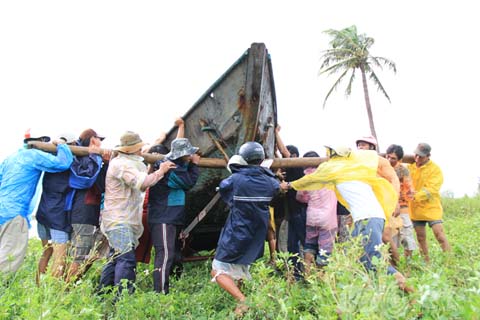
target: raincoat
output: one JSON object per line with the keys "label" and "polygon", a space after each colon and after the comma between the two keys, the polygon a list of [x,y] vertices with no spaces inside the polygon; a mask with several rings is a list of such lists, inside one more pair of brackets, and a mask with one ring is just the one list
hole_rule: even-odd
{"label": "raincoat", "polygon": [[443,175],[439,166],[430,160],[424,165],[417,168],[415,163],[409,164],[409,168],[413,186],[416,192],[414,198],[410,203],[411,212],[410,216],[412,220],[425,221],[441,220],[444,212],[441,204],[440,189],[443,183]]}
{"label": "raincoat", "polygon": [[40,178],[42,171],[51,172],[61,172],[67,170],[70,166],[73,160],[73,156],[68,146],[63,144],[57,145],[57,154],[55,155],[35,149],[20,149],[14,154],[6,158],[0,165],[0,226],[19,215],[25,218],[30,226],[31,214],[29,208]]}
{"label": "raincoat", "polygon": [[345,157],[333,157],[330,160],[319,165],[315,172],[291,183],[291,186],[296,190],[318,190],[324,188],[329,188],[335,191],[339,202],[348,209],[350,209],[348,204],[337,190],[336,185],[344,182],[353,181],[360,181],[370,185],[374,193],[384,212],[386,220],[394,211],[398,200],[398,194],[390,182],[383,178],[377,176],[378,162],[378,155],[375,151],[365,150],[358,150],[350,153],[350,155]]}
{"label": "raincoat", "polygon": [[221,182],[219,191],[222,198],[230,207],[230,213],[222,230],[216,251],[215,259],[222,262],[247,265],[252,263],[257,259],[263,255],[266,236],[270,217],[269,208],[269,204],[271,200],[277,193],[279,189],[279,184],[272,172],[259,166],[231,166],[233,174]]}

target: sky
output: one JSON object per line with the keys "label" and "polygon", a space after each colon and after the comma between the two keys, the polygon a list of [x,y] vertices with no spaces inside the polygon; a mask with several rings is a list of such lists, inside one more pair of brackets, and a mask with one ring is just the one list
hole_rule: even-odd
{"label": "sky", "polygon": [[478,34],[480,23],[474,1],[279,1],[192,1],[63,1],[0,1],[0,106],[2,113],[0,160],[21,147],[24,131],[30,127],[33,135],[58,135],[68,131],[76,135],[89,127],[106,136],[104,147],[118,145],[120,135],[127,130],[137,131],[146,142],[153,142],[162,132],[170,130],[176,117],[183,115],[212,84],[255,42],[265,43],[272,60],[281,135],[285,143],[297,145],[302,153],[312,150],[324,154],[324,144],[341,144],[353,147],[356,139],[369,133],[362,86],[359,75],[350,97],[345,99],[343,87],[332,95],[323,109],[323,99],[336,78],[318,74],[322,51],[328,49],[329,38],[322,31],[356,25],[358,31],[376,39],[370,54],[388,58],[396,63],[398,72],[376,71],[391,99],[391,104],[369,83],[370,96],[381,152],[393,143],[402,145],[409,155],[420,141],[432,145],[431,159],[442,167],[444,175],[443,193],[453,193],[456,197],[477,193],[480,151],[477,139],[478,117],[477,78],[480,73]]}

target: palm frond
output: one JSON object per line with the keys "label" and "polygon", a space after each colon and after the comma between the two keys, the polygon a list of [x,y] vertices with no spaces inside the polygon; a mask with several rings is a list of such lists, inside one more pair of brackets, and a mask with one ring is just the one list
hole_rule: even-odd
{"label": "palm frond", "polygon": [[349,82],[346,89],[345,94],[347,97],[351,95],[352,87],[352,85],[355,79],[355,73],[356,69],[352,69],[352,74],[351,74]]}
{"label": "palm frond", "polygon": [[378,78],[373,70],[371,70],[369,74],[369,78],[373,81],[376,86],[378,91],[382,92],[389,102],[391,103],[390,97],[389,96]]}
{"label": "palm frond", "polygon": [[339,71],[337,69],[344,68],[348,71],[350,68],[349,63],[355,59],[353,58],[349,58],[351,59],[344,60],[336,63],[324,69],[321,68],[319,71],[318,75],[320,75],[326,73],[333,74]]}
{"label": "palm frond", "polygon": [[382,69],[383,69],[383,66],[386,66],[395,73],[396,73],[396,64],[392,61],[386,58],[382,57],[376,57],[370,56],[370,60],[378,67]]}
{"label": "palm frond", "polygon": [[347,73],[349,69],[346,69],[335,82],[328,92],[324,100],[323,107],[324,109],[327,101],[332,92],[336,89],[339,84],[340,84],[344,77]]}

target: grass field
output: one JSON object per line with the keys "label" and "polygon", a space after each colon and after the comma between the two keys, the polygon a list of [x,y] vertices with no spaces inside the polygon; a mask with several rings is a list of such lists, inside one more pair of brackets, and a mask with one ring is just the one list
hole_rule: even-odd
{"label": "grass field", "polygon": [[[246,283],[244,290],[250,310],[245,314],[245,319],[335,319],[339,317],[346,319],[479,319],[480,309],[480,227],[480,197],[455,199],[444,199],[446,233],[453,249],[449,255],[442,252],[428,229],[431,263],[427,266],[417,251],[410,263],[401,262],[400,270],[408,275],[408,284],[415,288],[415,293],[406,295],[398,289],[393,278],[380,271],[376,275],[368,273],[356,262],[361,251],[357,244],[345,246],[337,246],[325,273],[314,272],[305,282],[292,281],[291,270],[283,254],[278,257],[278,268],[271,268],[263,258],[251,268],[253,280]],[[42,250],[39,240],[31,239],[26,261],[15,275],[0,276],[0,319],[223,319],[234,318],[235,301],[215,284],[210,282],[210,261],[185,264],[185,269],[181,278],[173,281],[170,295],[154,294],[151,273],[153,265],[138,264],[136,291],[133,295],[125,295],[113,304],[113,295],[97,296],[96,291],[103,261],[98,261],[81,281],[68,287],[63,281],[47,277],[43,278],[38,288],[35,282],[35,269]],[[377,261],[379,270],[386,267],[386,261]]]}

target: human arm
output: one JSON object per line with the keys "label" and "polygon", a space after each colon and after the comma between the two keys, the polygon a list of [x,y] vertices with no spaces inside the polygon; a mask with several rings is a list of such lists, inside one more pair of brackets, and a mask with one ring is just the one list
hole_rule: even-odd
{"label": "human arm", "polygon": [[142,184],[141,189],[143,191],[144,191],[149,187],[153,186],[154,185],[163,178],[168,171],[175,168],[176,166],[173,162],[167,161],[160,163],[159,168],[153,172],[147,175]]}
{"label": "human arm", "polygon": [[59,143],[57,146],[57,154],[55,155],[40,150],[32,149],[34,153],[35,151],[34,167],[39,170],[49,172],[61,172],[69,169],[73,161],[73,155],[70,149],[67,145],[63,143]]}
{"label": "human arm", "polygon": [[290,153],[286,147],[279,133],[281,129],[280,125],[277,125],[276,129],[275,127],[275,135],[276,143],[277,147],[281,154],[284,158],[290,158],[291,154]]}
{"label": "human arm", "polygon": [[175,125],[178,127],[177,134],[176,138],[184,138],[185,136],[185,125],[184,120],[180,117],[178,117],[175,121]]}
{"label": "human arm", "polygon": [[394,169],[388,160],[380,156],[379,157],[377,172],[378,176],[379,176],[385,179],[391,183],[394,188],[394,189],[399,196],[400,192],[400,183],[397,175]]}
{"label": "human arm", "polygon": [[424,176],[422,180],[424,184],[416,186],[416,191],[414,194],[414,201],[428,201],[434,197],[434,195],[439,195],[441,187],[443,183],[443,175],[441,170],[436,166],[432,166],[428,172],[423,172]]}

